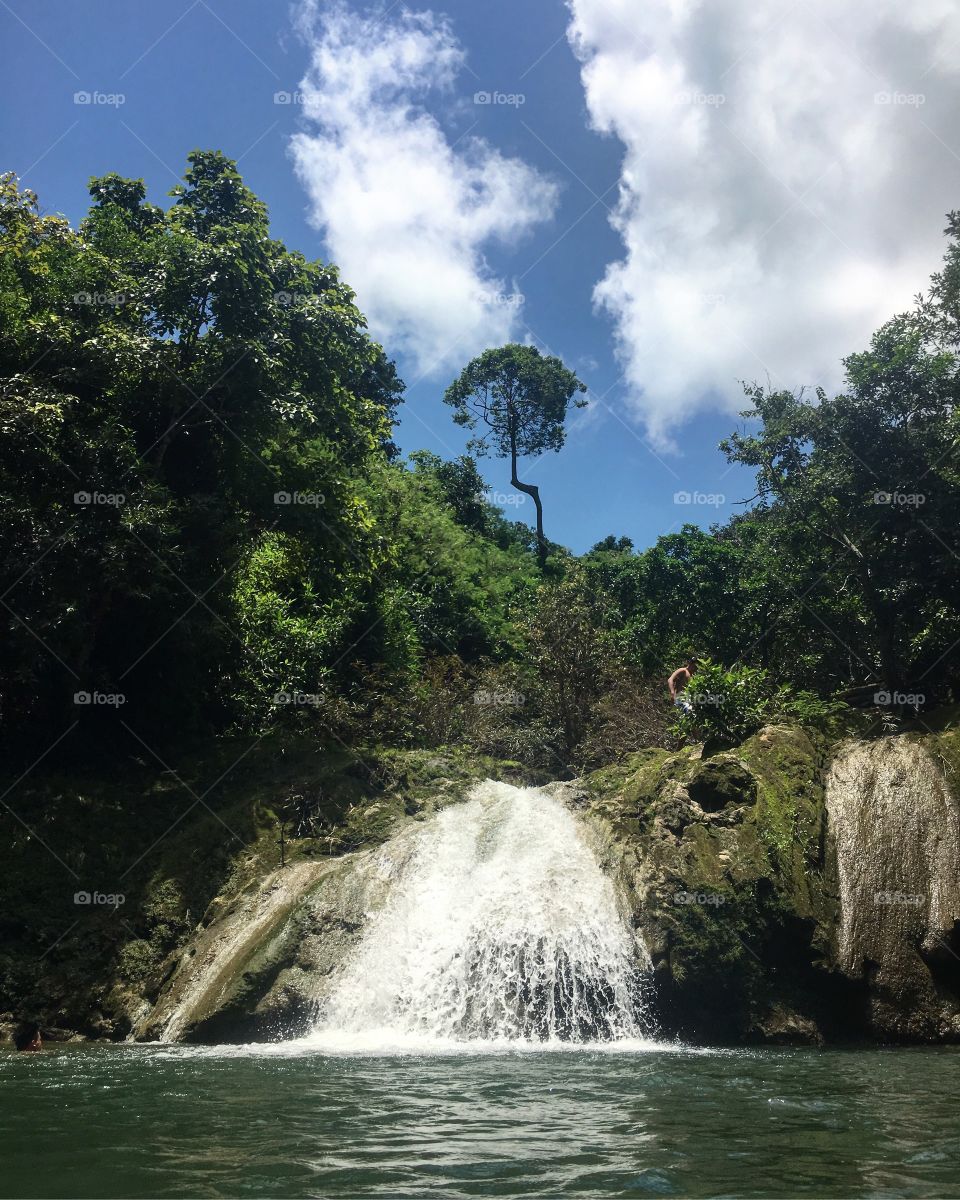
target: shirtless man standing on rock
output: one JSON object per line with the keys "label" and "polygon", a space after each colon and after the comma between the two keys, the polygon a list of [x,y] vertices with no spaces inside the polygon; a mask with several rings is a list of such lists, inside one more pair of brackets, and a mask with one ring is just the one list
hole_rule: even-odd
{"label": "shirtless man standing on rock", "polygon": [[687,713],[694,711],[688,698],[681,694],[687,688],[699,662],[694,656],[687,660],[686,664],[673,672],[667,680],[671,698],[675,706]]}

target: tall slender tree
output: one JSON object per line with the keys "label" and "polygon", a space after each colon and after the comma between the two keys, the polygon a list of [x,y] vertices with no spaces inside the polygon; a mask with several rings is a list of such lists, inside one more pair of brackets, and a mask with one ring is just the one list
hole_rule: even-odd
{"label": "tall slender tree", "polygon": [[557,357],[542,355],[536,347],[514,343],[486,351],[471,361],[445,392],[444,401],[454,409],[454,421],[473,430],[481,422],[486,428],[486,433],[471,440],[471,448],[479,455],[490,453],[510,461],[512,486],[531,497],[535,505],[538,561],[542,570],[545,565],[547,548],[543,525],[543,509],[538,486],[519,480],[518,459],[523,456],[560,451],[565,441],[565,420],[570,407],[583,408],[587,402],[580,396],[587,388]]}

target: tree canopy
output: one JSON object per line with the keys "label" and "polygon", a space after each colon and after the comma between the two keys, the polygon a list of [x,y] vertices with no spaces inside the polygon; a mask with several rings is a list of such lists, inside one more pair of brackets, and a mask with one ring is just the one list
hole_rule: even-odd
{"label": "tree canopy", "polygon": [[[727,457],[756,471],[756,492],[736,518],[707,530],[689,524],[644,549],[613,533],[579,557],[545,538],[539,489],[519,478],[520,459],[562,449],[570,410],[583,404],[584,385],[560,360],[519,344],[489,350],[468,364],[444,394],[457,422],[474,432],[470,452],[448,462],[424,450],[403,461],[392,436],[404,386],[333,264],[308,260],[271,237],[265,208],[222,154],[195,151],[168,208],[149,203],[143,183],[111,174],[90,181],[91,209],[78,228],[40,212],[36,197],[7,175],[0,182],[0,607],[0,741],[11,758],[112,747],[162,755],[168,743],[291,726],[344,745],[372,738],[404,745],[460,741],[558,773],[671,737],[664,678],[693,652],[712,660],[723,678],[758,680],[758,696],[802,688],[822,698],[864,692],[877,709],[920,695],[920,707],[957,698],[960,633],[960,422],[957,405],[960,328],[960,214],[950,214],[945,264],[913,311],[895,316],[846,362],[846,388],[834,397],[748,387],[747,427],[722,444]],[[536,501],[536,534],[489,501],[476,456],[508,458],[513,485]]]}

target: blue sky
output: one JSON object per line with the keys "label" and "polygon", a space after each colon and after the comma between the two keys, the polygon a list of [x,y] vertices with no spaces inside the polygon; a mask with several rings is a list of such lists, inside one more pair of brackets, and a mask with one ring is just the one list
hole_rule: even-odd
{"label": "blue sky", "polygon": [[[655,0],[641,8],[624,0],[503,0],[385,9],[275,4],[246,0],[174,0],[168,5],[0,0],[8,104],[2,122],[3,163],[39,194],[43,209],[78,221],[87,207],[87,177],[111,171],[146,179],[153,200],[162,201],[193,147],[217,147],[236,159],[249,185],[268,203],[274,233],[293,248],[338,262],[409,387],[398,438],[402,448],[460,454],[465,440],[440,400],[444,386],[474,351],[500,339],[528,340],[562,357],[590,386],[591,407],[572,421],[567,448],[527,468],[543,491],[548,535],[580,552],[609,533],[627,534],[641,547],[690,519],[704,525],[728,515],[751,490],[751,479],[726,465],[716,443],[737,426],[738,379],[766,379],[785,386],[840,385],[839,356],[860,348],[879,321],[906,305],[938,263],[943,212],[958,205],[957,85],[956,17],[931,0],[910,9],[851,3],[839,17],[825,0],[773,5],[763,19],[743,0],[677,7]],[[511,493],[503,464],[487,460],[483,469],[495,492]],[[676,493],[701,494],[702,503],[676,503]],[[510,515],[533,516],[508,502]]]}

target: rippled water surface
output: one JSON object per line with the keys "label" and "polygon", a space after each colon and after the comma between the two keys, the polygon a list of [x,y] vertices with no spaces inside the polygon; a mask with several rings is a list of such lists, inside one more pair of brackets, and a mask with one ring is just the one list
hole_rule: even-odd
{"label": "rippled water surface", "polygon": [[105,1047],[52,1049],[39,1056],[0,1054],[0,1194],[25,1197],[274,1196],[527,1196],[960,1197],[960,1052],[954,1049],[689,1051],[667,1047],[617,1051],[428,1053],[329,1055],[296,1045],[266,1051],[250,1048]]}

